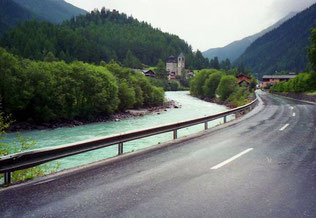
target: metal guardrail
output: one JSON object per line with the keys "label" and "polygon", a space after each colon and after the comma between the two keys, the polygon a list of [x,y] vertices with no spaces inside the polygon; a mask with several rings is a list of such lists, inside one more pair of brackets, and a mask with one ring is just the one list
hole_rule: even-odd
{"label": "metal guardrail", "polygon": [[237,108],[216,114],[195,119],[170,124],[142,130],[135,131],[91,140],[54,147],[34,150],[14,154],[0,157],[0,173],[4,173],[4,184],[8,186],[11,182],[11,173],[18,170],[26,169],[32,167],[55,160],[74,155],[90,151],[115,145],[118,145],[118,155],[123,155],[123,143],[126,142],[151,136],[169,132],[173,132],[173,140],[177,139],[177,130],[204,123],[204,130],[208,129],[208,122],[221,118],[224,118],[224,123],[228,122],[227,121],[226,117],[233,114],[236,114],[242,111],[251,110],[258,101],[257,97],[255,100],[248,104]]}

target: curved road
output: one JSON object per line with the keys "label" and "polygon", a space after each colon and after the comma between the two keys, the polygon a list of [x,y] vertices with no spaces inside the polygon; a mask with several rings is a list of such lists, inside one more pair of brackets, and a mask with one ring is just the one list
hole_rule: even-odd
{"label": "curved road", "polygon": [[304,103],[267,94],[260,93],[264,105],[258,107],[240,120],[218,127],[192,139],[173,144],[148,153],[130,157],[108,164],[99,163],[76,171],[54,175],[0,191],[0,217],[316,217],[316,105]]}

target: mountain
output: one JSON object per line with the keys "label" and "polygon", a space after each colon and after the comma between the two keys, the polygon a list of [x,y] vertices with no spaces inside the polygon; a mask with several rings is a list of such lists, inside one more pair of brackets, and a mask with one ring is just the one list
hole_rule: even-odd
{"label": "mountain", "polygon": [[290,71],[299,72],[305,69],[308,63],[306,47],[310,45],[308,38],[311,36],[311,28],[315,27],[316,15],[316,3],[309,8],[299,13],[295,16],[281,25],[280,27],[269,32],[252,43],[240,57],[236,60],[235,64],[242,64],[245,66],[250,67],[253,72],[257,73],[259,78],[266,74],[274,74],[275,72],[286,71]]}
{"label": "mountain", "polygon": [[278,27],[286,21],[294,16],[297,12],[292,12],[273,25],[256,34],[252,35],[240,40],[236,41],[235,41],[224,47],[217,48],[213,48],[203,52],[203,56],[213,60],[214,57],[218,57],[219,61],[225,60],[227,58],[231,60],[232,62],[236,60],[255,40],[274,29]]}
{"label": "mountain", "polygon": [[33,19],[39,19],[39,17],[34,14],[26,9],[15,2],[11,0],[0,0],[0,35],[6,31],[11,27],[15,26],[20,23],[26,20]]}
{"label": "mountain", "polygon": [[23,22],[27,20],[35,19],[36,20],[43,21],[43,20],[54,23],[60,23],[63,21],[82,14],[86,14],[87,12],[72,5],[62,0],[0,0],[0,35],[7,31],[10,27],[14,27]]}
{"label": "mountain", "polygon": [[66,21],[61,24],[57,25],[45,22],[28,21],[14,29],[7,32],[0,40],[0,45],[15,54],[26,58],[38,60],[45,60],[48,54],[66,62],[71,62],[77,60],[98,64],[102,61],[110,62],[113,58],[116,62],[125,63],[134,62],[136,66],[141,63],[152,66],[157,65],[159,59],[165,60],[171,55],[178,55],[182,52],[185,56],[186,60],[186,66],[196,69],[204,68],[208,66],[208,60],[202,56],[201,52],[193,53],[191,46],[177,36],[169,33],[165,33],[145,22],[141,22],[134,18],[126,15],[115,10],[110,11],[103,8],[101,11],[95,10],[85,15],[81,15]]}
{"label": "mountain", "polygon": [[60,23],[63,21],[82,14],[88,13],[84,10],[74,6],[68,3],[63,0],[12,0],[29,11],[46,20],[47,21],[54,23]]}

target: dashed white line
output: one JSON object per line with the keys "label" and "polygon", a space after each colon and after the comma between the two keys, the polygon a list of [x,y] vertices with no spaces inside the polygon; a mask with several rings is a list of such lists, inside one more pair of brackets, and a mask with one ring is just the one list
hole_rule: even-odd
{"label": "dashed white line", "polygon": [[253,150],[253,148],[250,148],[236,155],[221,163],[211,168],[211,170],[216,170],[222,167],[238,158]]}
{"label": "dashed white line", "polygon": [[296,115],[296,113],[293,113],[293,117],[297,116]]}
{"label": "dashed white line", "polygon": [[281,128],[280,131],[282,131],[286,129],[289,125],[290,124],[287,124]]}

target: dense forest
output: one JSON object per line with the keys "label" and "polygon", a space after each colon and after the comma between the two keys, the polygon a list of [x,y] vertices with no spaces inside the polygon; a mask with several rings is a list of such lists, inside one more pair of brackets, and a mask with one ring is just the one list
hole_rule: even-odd
{"label": "dense forest", "polygon": [[0,47],[0,95],[2,98],[2,108],[5,113],[18,121],[43,122],[54,122],[62,120],[68,120],[80,118],[86,119],[93,118],[97,116],[108,116],[117,111],[123,111],[130,108],[148,107],[162,105],[164,101],[164,93],[162,88],[158,88],[150,84],[149,80],[141,73],[137,73],[132,70],[121,67],[113,61],[108,64],[98,66],[77,61],[70,64],[60,61],[47,60],[46,62],[40,61],[35,61],[19,58],[9,53],[4,49]]}
{"label": "dense forest", "polygon": [[271,88],[271,92],[284,92],[297,93],[312,92],[316,91],[316,30],[314,27],[311,32],[312,32],[312,36],[310,37],[311,45],[311,46],[307,48],[308,56],[312,70],[308,72],[302,73],[293,79],[292,79],[287,82],[282,82],[274,84]]}
{"label": "dense forest", "polygon": [[252,71],[258,73],[258,77],[260,78],[265,74],[274,74],[281,71],[289,71],[300,72],[304,70],[308,63],[306,46],[307,47],[311,44],[308,40],[310,34],[310,29],[315,26],[316,16],[316,4],[315,4],[287,21],[278,28],[266,34],[254,42],[236,62],[238,64],[243,64],[251,68]]}
{"label": "dense forest", "polygon": [[0,45],[14,54],[27,58],[38,60],[43,60],[50,51],[55,57],[68,63],[77,60],[92,63],[108,62],[112,59],[120,63],[129,62],[125,59],[133,59],[132,66],[127,67],[139,67],[140,63],[152,66],[156,65],[160,59],[164,60],[171,55],[177,55],[183,52],[186,57],[186,68],[199,69],[208,67],[209,61],[203,57],[200,51],[193,53],[191,47],[177,36],[166,33],[154,28],[149,24],[130,17],[115,10],[110,11],[103,8],[101,11],[95,10],[90,13],[76,17],[64,22],[60,25],[55,25],[47,22],[29,21],[6,33],[1,40]]}

